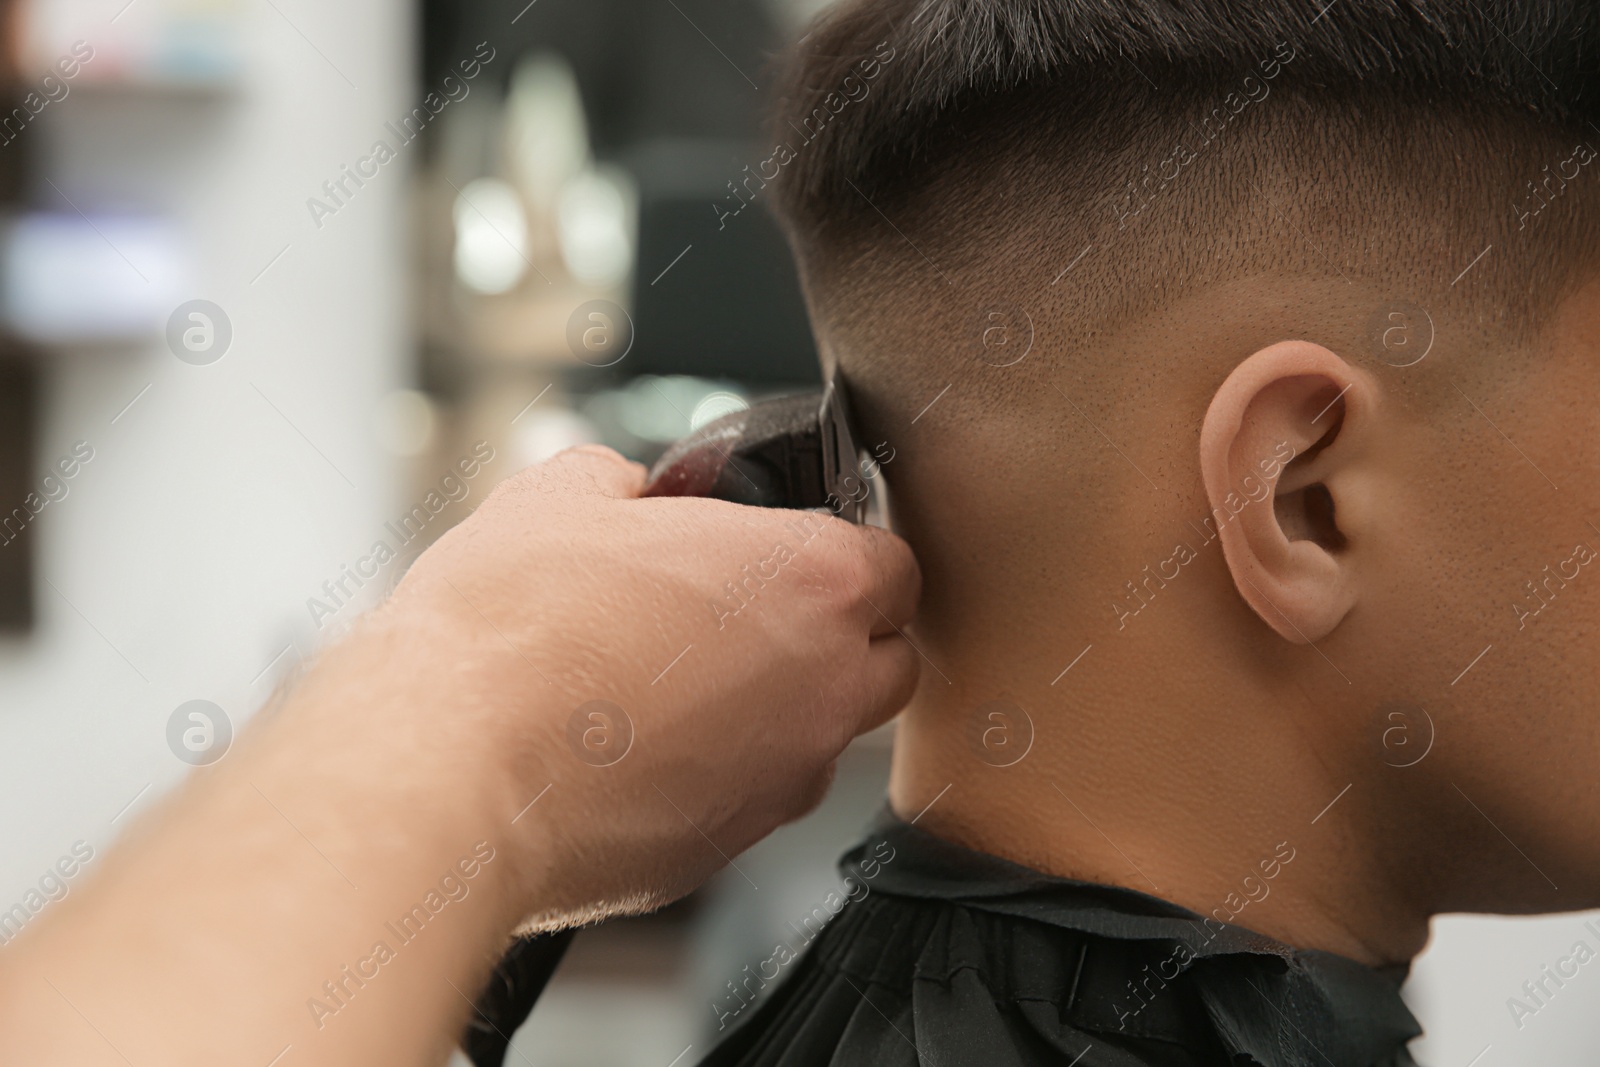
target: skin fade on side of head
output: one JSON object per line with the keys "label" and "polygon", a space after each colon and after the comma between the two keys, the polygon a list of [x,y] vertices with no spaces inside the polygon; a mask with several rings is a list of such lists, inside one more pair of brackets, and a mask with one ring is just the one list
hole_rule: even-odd
{"label": "skin fade on side of head", "polygon": [[[1273,842],[1294,839],[1300,857],[1248,919],[1260,932],[1371,962],[1406,960],[1422,947],[1429,915],[1445,910],[1538,912],[1600,905],[1600,727],[1592,714],[1600,592],[1571,579],[1529,627],[1527,583],[1600,536],[1600,436],[1593,433],[1600,373],[1600,48],[1582,48],[1589,8],[1576,2],[1344,0],[1333,6],[1277,0],[1129,5],[1082,0],[844,0],[784,60],[775,131],[886,41],[895,61],[767,190],[792,240],[826,367],[848,377],[866,436],[895,445],[894,520],[924,566],[924,599],[913,633],[933,664],[899,729],[890,799],[907,816],[950,787],[919,824],[966,845],[1059,874],[1133,887],[1206,912]],[[998,698],[1027,709],[1037,734],[1026,758],[1000,768],[971,751],[971,715]],[[1185,564],[1130,626],[1127,579],[1186,545]],[[1293,458],[1270,478],[1270,499],[1236,510],[1226,502],[1284,441]]]}

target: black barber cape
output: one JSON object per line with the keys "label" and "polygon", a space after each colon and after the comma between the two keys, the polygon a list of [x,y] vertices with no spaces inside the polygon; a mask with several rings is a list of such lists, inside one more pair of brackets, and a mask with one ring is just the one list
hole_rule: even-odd
{"label": "black barber cape", "polygon": [[1157,1067],[1259,1064],[1268,1067],[1415,1067],[1405,1044],[1421,1030],[1399,996],[1400,974],[1383,974],[1335,954],[1300,950],[1135,891],[1056,878],[951,844],[884,813],[867,838],[840,861],[855,891],[764,1003],[741,1012],[728,1037],[703,1063],[703,1067]]}

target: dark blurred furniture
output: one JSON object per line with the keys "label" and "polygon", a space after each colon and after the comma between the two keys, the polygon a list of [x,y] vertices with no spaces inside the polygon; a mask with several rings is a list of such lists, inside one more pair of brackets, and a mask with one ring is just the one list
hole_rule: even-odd
{"label": "dark blurred furniture", "polygon": [[33,358],[0,347],[0,631],[24,631],[31,627],[34,613],[33,572],[37,534],[35,517],[24,505],[29,493],[38,491],[34,481],[38,371]]}
{"label": "dark blurred furniture", "polygon": [[[28,494],[38,488],[33,484],[38,415],[38,371],[34,358],[0,337],[0,525],[18,509],[32,519],[24,504]],[[34,614],[33,573],[37,533],[33,521],[28,521],[18,536],[0,532],[0,632],[26,631],[32,626]],[[8,116],[29,89],[18,72],[17,53],[19,5],[12,0],[0,0],[0,106]],[[31,139],[22,137],[0,147],[0,205],[20,205]]]}
{"label": "dark blurred furniture", "polygon": [[762,131],[769,57],[781,46],[783,34],[763,4],[749,0],[539,0],[531,5],[525,0],[423,0],[423,70],[430,85],[484,40],[508,58],[492,68],[504,84],[518,55],[539,50],[557,51],[573,66],[598,157],[627,167],[640,186],[639,248],[634,287],[635,344],[616,374],[685,373],[762,384],[818,381],[817,357],[788,250],[761,197],[735,217],[719,220],[718,213],[739,206],[729,189],[772,152]]}

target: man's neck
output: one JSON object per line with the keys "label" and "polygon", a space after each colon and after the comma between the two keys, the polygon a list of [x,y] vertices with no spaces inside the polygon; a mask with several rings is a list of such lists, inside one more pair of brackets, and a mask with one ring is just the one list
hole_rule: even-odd
{"label": "man's neck", "polygon": [[1172,693],[1144,700],[1130,681],[1112,698],[1094,680],[1139,677],[1105,662],[1100,672],[1084,672],[1071,705],[1045,685],[1006,704],[956,685],[927,687],[899,722],[890,795],[896,814],[941,837],[1058,876],[1131,888],[1303,948],[1330,951],[1374,966],[1406,962],[1426,941],[1428,910],[1403,896],[1398,879],[1368,838],[1369,827],[1384,825],[1383,801],[1326,766],[1306,737],[1281,725],[1307,709],[1283,706],[1252,709],[1231,696],[1225,715],[1208,706],[1217,693]]}

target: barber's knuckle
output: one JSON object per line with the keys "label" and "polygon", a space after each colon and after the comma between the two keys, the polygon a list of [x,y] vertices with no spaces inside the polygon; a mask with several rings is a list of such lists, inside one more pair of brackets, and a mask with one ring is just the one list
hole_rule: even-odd
{"label": "barber's knuckle", "polygon": [[830,583],[840,595],[842,602],[849,604],[859,603],[867,584],[871,578],[871,563],[863,547],[857,540],[838,541],[830,547],[830,562],[829,573]]}
{"label": "barber's knuckle", "polygon": [[836,627],[840,620],[850,618],[858,612],[863,602],[858,582],[854,577],[837,570],[826,579],[818,583],[816,597],[825,622]]}
{"label": "barber's knuckle", "polygon": [[920,567],[909,545],[898,536],[886,538],[886,549],[885,556],[890,568],[897,576],[901,576],[915,587],[920,587],[921,579]]}

